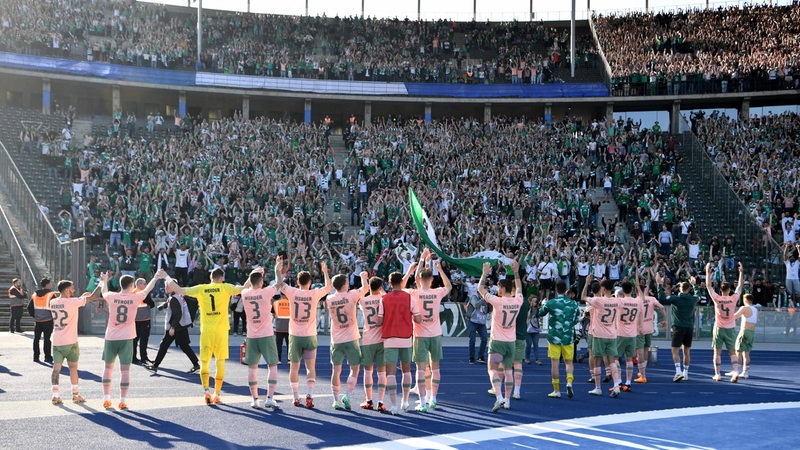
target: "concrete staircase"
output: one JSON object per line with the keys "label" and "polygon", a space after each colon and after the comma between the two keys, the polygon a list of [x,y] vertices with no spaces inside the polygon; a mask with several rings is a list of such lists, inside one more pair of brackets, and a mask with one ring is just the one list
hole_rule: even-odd
{"label": "concrete staircase", "polygon": [[73,141],[81,145],[85,136],[91,136],[93,132],[93,124],[92,120],[82,119],[75,119],[73,122],[72,133],[73,137]]}
{"label": "concrete staircase", "polygon": [[588,191],[589,195],[592,200],[596,200],[600,202],[597,227],[607,233],[610,230],[603,230],[602,222],[599,220],[605,216],[607,222],[613,222],[613,220],[618,218],[619,214],[619,209],[613,197],[607,197],[604,192],[602,186]]}
{"label": "concrete staircase", "polygon": [[[26,182],[39,202],[45,201],[50,210],[51,223],[55,223],[60,207],[60,196],[59,192],[62,187],[71,189],[70,182],[63,178],[63,171],[64,157],[46,156],[33,150],[27,151],[22,148],[19,138],[23,122],[30,123],[40,123],[42,130],[55,130],[60,131],[61,117],[44,115],[38,112],[19,109],[7,108],[0,110],[0,139],[4,144]],[[59,177],[53,178],[49,176],[48,168],[54,168],[58,169]]]}
{"label": "concrete staircase", "polygon": [[[0,237],[0,287],[2,296],[7,299],[7,292],[11,285],[11,280],[19,276],[4,240]],[[0,332],[4,332],[8,331],[10,315],[10,309],[5,300],[0,308]],[[34,320],[28,315],[27,311],[24,311],[22,321],[22,331],[33,331],[34,327]]]}
{"label": "concrete staircase", "polygon": [[[329,189],[329,199],[326,205],[325,209],[327,221],[335,221],[345,225],[345,237],[357,227],[350,227],[350,214],[351,210],[348,207],[348,188],[340,187],[334,178],[331,183]],[[345,163],[348,153],[345,143],[341,134],[331,134],[329,138],[329,144],[333,151],[334,160],[336,167],[343,167]],[[342,203],[341,212],[334,212],[334,202],[338,200]]]}
{"label": "concrete staircase", "polygon": [[[726,234],[737,232],[734,226],[743,224],[746,219],[744,210],[735,212],[738,224],[732,224],[725,211],[731,205],[725,205],[723,201],[711,201],[714,197],[713,174],[700,164],[693,164],[691,158],[691,149],[693,136],[691,131],[676,137],[681,144],[677,148],[683,158],[682,162],[677,167],[685,189],[693,194],[687,197],[687,208],[694,213],[696,224],[696,230],[704,242],[709,241],[716,234],[722,243]],[[760,257],[754,255],[749,242],[745,242],[737,236],[735,241],[737,260],[741,260],[747,268],[761,267],[763,263]],[[728,189],[725,185],[718,189]],[[728,273],[728,277],[736,274]]]}

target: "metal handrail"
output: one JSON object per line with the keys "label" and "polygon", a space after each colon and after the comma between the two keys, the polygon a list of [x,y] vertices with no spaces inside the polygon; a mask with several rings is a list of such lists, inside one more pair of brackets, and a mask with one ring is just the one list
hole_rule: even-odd
{"label": "metal handrail", "polygon": [[603,63],[604,69],[604,73],[606,80],[606,85],[609,90],[609,95],[613,95],[612,91],[612,72],[610,66],[606,57],[603,49],[599,41],[599,38],[596,32],[594,23],[592,15],[594,14],[594,10],[591,14],[587,14],[588,18],[589,27],[593,38],[597,47],[599,56],[600,56]]}
{"label": "metal handrail", "polygon": [[[744,215],[751,226],[758,230],[757,233],[762,239],[766,234],[761,227],[759,227],[757,222],[742,199],[733,189],[732,185],[725,177],[705,149],[703,145],[693,131],[690,132],[692,147],[691,146],[692,163],[694,164],[697,152],[701,155],[700,158],[713,169],[713,175],[716,179],[721,180],[725,187],[729,198],[733,199],[743,216]],[[781,247],[773,236],[768,236],[768,243],[766,251],[767,255],[780,252]],[[684,115],[681,119],[686,127],[691,129],[691,126]]]}
{"label": "metal handrail", "polygon": [[35,274],[12,228],[9,220],[4,208],[0,204],[0,234],[2,234],[11,255],[14,261],[15,269],[25,288],[30,291],[36,289],[38,284]]}
{"label": "metal handrail", "polygon": [[46,214],[40,208],[36,197],[31,190],[4,144],[0,141],[0,181],[16,210],[16,214],[40,252],[46,268],[49,273],[43,274],[55,279],[67,278],[71,271],[71,242],[61,242],[59,237]]}
{"label": "metal handrail", "polygon": [[37,206],[37,209],[43,217],[43,218],[48,224],[50,229],[54,235],[58,235],[56,231],[50,222],[49,218],[38,207],[39,202],[35,195],[30,188],[21,173],[7,149],[4,144],[0,141],[0,147],[4,153],[6,158],[14,172],[19,176],[19,180],[25,188],[25,189],[31,198]]}

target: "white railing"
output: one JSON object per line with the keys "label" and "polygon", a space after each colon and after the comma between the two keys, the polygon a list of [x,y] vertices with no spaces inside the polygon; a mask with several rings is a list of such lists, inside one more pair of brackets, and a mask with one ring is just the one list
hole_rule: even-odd
{"label": "white railing", "polygon": [[61,242],[47,215],[40,209],[38,200],[29,187],[5,146],[0,141],[0,184],[4,187],[11,204],[16,209],[15,213],[30,237],[39,250],[49,276],[52,280],[67,279],[71,272],[71,242]]}
{"label": "white railing", "polygon": [[0,232],[8,248],[9,253],[13,260],[17,276],[22,282],[25,289],[30,292],[37,288],[37,278],[12,228],[5,209],[0,204]]}

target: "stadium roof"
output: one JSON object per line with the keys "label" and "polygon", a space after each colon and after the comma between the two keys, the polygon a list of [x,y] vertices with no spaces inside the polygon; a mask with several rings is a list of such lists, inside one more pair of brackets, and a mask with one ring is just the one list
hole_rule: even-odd
{"label": "stadium roof", "polygon": [[[361,16],[362,2],[365,16],[385,18],[404,18],[417,19],[418,0],[335,0],[290,0],[281,2],[257,0],[203,0],[203,7],[210,9],[244,11],[259,13],[298,15],[305,15],[307,6],[309,15],[344,16]],[[528,20],[530,16],[531,6],[536,20],[554,21],[559,20],[570,20],[570,1],[551,2],[536,0],[419,0],[421,18],[430,20],[447,19],[462,21],[472,20],[474,13],[478,21]],[[596,13],[645,11],[646,0],[576,0],[576,19],[586,19],[587,2]],[[649,0],[649,8],[656,11],[665,10],[671,11],[690,8],[702,8],[707,5],[706,0]],[[719,7],[759,3],[731,0],[710,0],[708,6]],[[182,6],[187,6],[189,1],[194,8],[197,0],[139,0],[148,2]],[[769,3],[777,5],[791,4],[791,0],[770,0]]]}

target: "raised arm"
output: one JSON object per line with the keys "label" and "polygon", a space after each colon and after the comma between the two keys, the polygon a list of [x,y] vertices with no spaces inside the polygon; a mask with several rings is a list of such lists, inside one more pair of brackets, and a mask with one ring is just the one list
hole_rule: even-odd
{"label": "raised arm", "polygon": [[183,287],[179,286],[177,282],[174,279],[171,278],[167,279],[167,286],[171,286],[175,294],[182,295],[180,296],[185,296],[186,294],[186,289]]}
{"label": "raised arm", "polygon": [[434,263],[436,268],[440,275],[442,279],[444,287],[447,291],[448,295],[451,292],[452,288],[452,284],[449,278],[446,274],[442,269],[441,262],[440,260],[436,260]]}
{"label": "raised arm", "polygon": [[108,279],[110,275],[110,271],[109,273],[108,271],[103,273],[100,276],[100,283],[99,285],[101,289],[101,294],[104,295],[109,292],[108,289]]}
{"label": "raised arm", "polygon": [[419,266],[419,262],[413,262],[409,267],[409,268],[404,276],[402,280],[402,288],[406,287],[409,279],[410,279],[412,274],[416,272],[416,271]]}
{"label": "raised arm", "polygon": [[491,264],[488,262],[484,262],[482,270],[482,274],[480,279],[478,287],[478,292],[481,297],[485,299],[489,292],[486,286],[486,280],[491,270]]}
{"label": "raised arm", "polygon": [[591,284],[593,275],[591,269],[586,277],[584,285],[581,294],[581,301],[583,302],[587,302],[588,298],[587,297],[587,293],[589,285]]}
{"label": "raised arm", "polygon": [[[711,263],[706,263],[705,269],[706,279],[706,287],[708,294],[712,297],[716,295],[712,286],[711,279],[711,267],[712,269]],[[740,277],[744,275],[740,271]],[[740,265],[741,267],[741,262]],[[741,286],[741,281],[740,284]]]}
{"label": "raised arm", "polygon": [[159,279],[166,279],[167,275],[164,269],[160,269],[145,287],[141,292],[146,296],[151,292],[154,288],[156,284]]}
{"label": "raised arm", "polygon": [[739,277],[737,286],[735,292],[736,295],[740,295],[743,289],[744,281],[744,270],[742,262],[739,262],[738,265],[739,273]]}
{"label": "raised arm", "polygon": [[326,292],[330,292],[332,285],[328,270],[327,263],[323,260],[320,264],[321,270],[323,274],[324,280],[324,284],[323,288]]}
{"label": "raised arm", "polygon": [[520,276],[520,263],[516,260],[512,260],[511,265],[512,270],[514,274],[515,282],[515,289],[516,295],[523,295],[522,288],[522,284]]}
{"label": "raised arm", "polygon": [[365,270],[360,273],[361,284],[360,293],[361,296],[365,296],[369,293],[370,289],[368,278],[369,274]]}

